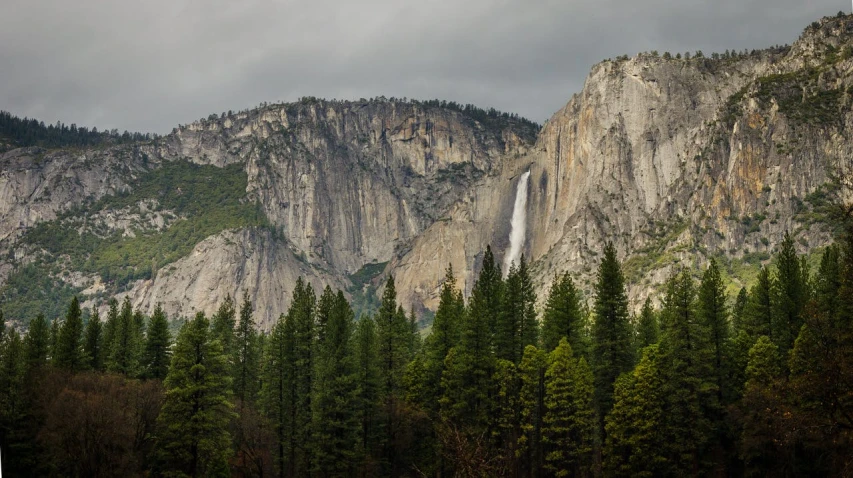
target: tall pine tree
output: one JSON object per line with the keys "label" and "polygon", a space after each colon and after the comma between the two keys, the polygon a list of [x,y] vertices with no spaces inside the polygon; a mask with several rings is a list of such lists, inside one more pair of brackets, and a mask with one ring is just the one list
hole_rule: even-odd
{"label": "tall pine tree", "polygon": [[656,313],[649,298],[647,298],[641,310],[637,326],[637,349],[638,351],[648,346],[658,342],[659,334],[659,326]]}
{"label": "tall pine tree", "polygon": [[732,389],[728,381],[730,359],[728,355],[729,350],[730,332],[728,309],[726,303],[725,288],[716,261],[712,259],[702,278],[698,293],[697,310],[698,320],[709,335],[711,352],[713,380],[717,386],[718,400],[720,404],[727,404],[733,400]]}
{"label": "tall pine tree", "polygon": [[513,264],[508,273],[502,301],[501,312],[498,318],[494,343],[497,357],[518,364],[527,345],[536,345],[538,341],[538,324],[534,308],[536,298],[533,289],[528,267],[523,255],[518,265]]}
{"label": "tall pine tree", "polygon": [[83,334],[84,328],[82,320],[82,313],[77,298],[74,297],[69,306],[65,319],[59,332],[59,336],[56,349],[56,365],[71,372],[77,372],[81,370],[85,367],[85,356],[83,348]]}
{"label": "tall pine tree", "polygon": [[311,467],[312,432],[311,428],[312,354],[314,331],[314,316],[316,301],[313,289],[299,278],[294,289],[291,305],[287,314],[275,325],[269,341],[262,378],[262,401],[266,413],[276,431],[278,442],[277,460],[280,476],[298,476],[308,473]]}
{"label": "tall pine tree", "polygon": [[178,335],[168,374],[164,383],[166,391],[164,403],[157,421],[160,428],[158,446],[163,474],[177,474],[181,476],[199,477],[230,476],[228,461],[231,455],[231,441],[227,426],[233,416],[231,399],[231,386],[226,359],[220,342],[209,329],[209,322],[203,313],[198,313],[195,318],[184,325]]}
{"label": "tall pine tree", "polygon": [[234,380],[234,396],[242,403],[254,403],[258,394],[260,358],[261,352],[259,345],[258,335],[253,317],[253,305],[249,298],[248,291],[244,295],[244,300],[240,308],[240,319],[235,337],[234,358],[233,362],[234,368],[233,376]]}
{"label": "tall pine tree", "polygon": [[641,477],[666,476],[668,462],[664,453],[666,436],[663,430],[666,415],[664,399],[666,394],[659,344],[654,344],[642,349],[642,357],[636,368],[629,374],[624,375],[616,382],[613,409],[606,419],[606,427],[607,435],[603,452],[603,465],[605,476],[636,476]]}
{"label": "tall pine tree", "polygon": [[320,475],[339,476],[350,476],[354,474],[359,432],[357,406],[357,380],[355,357],[353,346],[353,312],[342,292],[333,295],[328,288],[321,298],[320,303],[331,302],[328,320],[325,324],[323,340],[318,342],[316,357],[316,374],[314,382],[313,413],[315,452],[314,468]]}
{"label": "tall pine tree", "polygon": [[46,320],[43,314],[39,314],[36,318],[31,321],[24,341],[26,365],[29,371],[37,370],[46,365],[50,346],[50,330]]}
{"label": "tall pine tree", "polygon": [[462,321],[464,317],[464,304],[461,293],[456,287],[456,280],[451,266],[448,266],[440,294],[440,299],[431,331],[424,344],[424,358],[423,362],[426,382],[424,388],[427,395],[420,399],[428,410],[434,411],[441,393],[441,378],[445,368],[445,359],[450,349],[457,345]]}
{"label": "tall pine tree", "polygon": [[487,246],[484,256],[481,270],[471,292],[469,317],[473,323],[468,326],[469,329],[474,329],[478,331],[478,335],[483,335],[479,331],[484,328],[488,331],[487,340],[490,345],[494,345],[494,337],[497,332],[497,326],[501,312],[502,297],[504,292],[504,283],[499,265],[495,261],[491,248]]}
{"label": "tall pine tree", "polygon": [[92,313],[86,326],[85,334],[84,349],[85,354],[88,361],[88,368],[97,371],[103,371],[104,367],[102,325],[97,308]]}
{"label": "tall pine tree", "polygon": [[148,330],[143,357],[144,376],[148,378],[161,379],[165,379],[167,374],[171,355],[170,347],[171,343],[171,337],[167,317],[160,304],[158,304],[149,320]]}
{"label": "tall pine tree", "polygon": [[608,242],[605,246],[603,259],[599,267],[595,287],[594,321],[592,328],[592,367],[595,380],[595,401],[599,419],[603,427],[603,419],[613,406],[613,385],[619,375],[630,370],[633,366],[632,333],[629,321],[628,304],[623,275],[612,243]]}
{"label": "tall pine tree", "polygon": [[772,334],[771,338],[779,348],[780,356],[786,359],[803,324],[803,310],[808,298],[807,285],[804,279],[808,274],[807,270],[803,271],[801,261],[796,251],[793,239],[786,231],[776,259],[776,274],[772,289]]}
{"label": "tall pine tree", "polygon": [[543,314],[542,337],[542,344],[545,352],[549,353],[557,347],[563,337],[567,338],[569,344],[574,352],[579,355],[585,355],[586,347],[586,340],[584,328],[584,319],[581,304],[580,293],[575,286],[571,276],[567,272],[554,278],[545,307]]}
{"label": "tall pine tree", "polygon": [[696,289],[688,270],[684,270],[669,281],[662,313],[662,336],[661,340],[662,368],[665,379],[665,408],[667,412],[664,426],[661,430],[665,437],[665,449],[671,472],[677,475],[697,473],[702,469],[702,457],[711,436],[711,425],[708,416],[719,407],[711,365],[713,358],[710,348],[709,332],[696,312],[695,305]]}
{"label": "tall pine tree", "polygon": [[236,311],[234,302],[229,293],[225,298],[214,315],[211,320],[211,327],[213,332],[219,339],[222,344],[224,351],[230,362],[233,353],[233,346],[235,338],[236,316]]}
{"label": "tall pine tree", "polygon": [[532,345],[526,345],[518,370],[520,381],[519,402],[520,419],[519,423],[521,432],[518,441],[518,449],[521,471],[529,476],[539,476],[544,466],[544,451],[542,445],[543,420],[545,411],[545,371],[547,367],[547,356],[543,351]]}
{"label": "tall pine tree", "polygon": [[591,370],[583,357],[576,359],[567,340],[563,337],[558,345],[548,356],[548,366],[545,376],[545,407],[543,439],[546,449],[546,467],[555,476],[592,476],[595,427],[595,419],[593,405],[593,379]]}
{"label": "tall pine tree", "polygon": [[140,372],[139,367],[141,351],[137,322],[134,316],[130,300],[126,297],[123,302],[121,310],[116,322],[111,351],[110,359],[107,367],[110,371],[123,374],[129,377],[134,377]]}
{"label": "tall pine tree", "polygon": [[360,457],[362,475],[370,476],[378,473],[377,459],[382,441],[383,432],[380,426],[380,406],[382,383],[378,353],[378,343],[375,322],[370,316],[363,316],[358,322],[355,332],[354,343],[356,375],[356,381],[359,385],[357,389],[356,400],[356,413],[359,423],[358,449]]}

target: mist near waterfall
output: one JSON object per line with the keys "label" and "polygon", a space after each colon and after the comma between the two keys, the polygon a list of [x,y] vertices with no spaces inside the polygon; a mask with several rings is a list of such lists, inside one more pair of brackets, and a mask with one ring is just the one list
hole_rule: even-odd
{"label": "mist near waterfall", "polygon": [[504,274],[506,275],[513,263],[517,262],[521,255],[526,233],[526,210],[528,185],[530,173],[531,172],[527,171],[521,175],[518,185],[511,222],[511,228],[509,237],[510,243],[510,247],[504,258]]}

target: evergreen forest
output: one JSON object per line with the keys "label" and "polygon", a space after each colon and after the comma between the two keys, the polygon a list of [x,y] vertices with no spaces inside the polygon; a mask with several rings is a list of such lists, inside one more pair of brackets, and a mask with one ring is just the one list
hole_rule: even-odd
{"label": "evergreen forest", "polygon": [[257,331],[251,300],[227,298],[211,316],[199,313],[176,328],[159,306],[149,317],[133,308],[129,301],[112,299],[101,310],[83,311],[76,297],[64,305],[65,317],[48,322],[43,314],[32,320],[25,333],[6,325],[0,345],[0,444],[6,476],[325,477],[351,476],[540,477],[563,476],[849,476],[853,469],[853,235],[850,231],[823,250],[818,269],[811,268],[789,235],[749,289],[729,298],[718,266],[713,260],[700,270],[682,268],[669,279],[660,297],[650,297],[636,313],[629,305],[622,268],[612,243],[602,250],[593,297],[585,298],[568,273],[555,277],[540,311],[525,258],[504,274],[489,248],[470,294],[466,298],[448,266],[430,333],[422,338],[415,315],[399,306],[393,276],[386,280],[377,312],[357,318],[343,291],[315,290],[301,279],[294,284],[291,305],[267,333]]}

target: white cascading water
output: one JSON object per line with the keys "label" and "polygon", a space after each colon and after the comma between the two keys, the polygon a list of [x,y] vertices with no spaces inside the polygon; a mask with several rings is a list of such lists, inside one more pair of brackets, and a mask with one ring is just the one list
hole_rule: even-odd
{"label": "white cascading water", "polygon": [[526,209],[528,184],[530,172],[528,171],[521,175],[518,185],[511,221],[511,229],[509,237],[510,243],[510,247],[504,258],[504,274],[507,274],[512,264],[518,261],[521,255],[524,244],[526,232]]}

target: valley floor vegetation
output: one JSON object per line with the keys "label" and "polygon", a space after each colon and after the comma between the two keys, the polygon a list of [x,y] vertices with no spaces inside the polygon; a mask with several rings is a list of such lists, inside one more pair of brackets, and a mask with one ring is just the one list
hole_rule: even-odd
{"label": "valley floor vegetation", "polygon": [[534,290],[524,258],[504,277],[489,248],[467,301],[448,267],[430,334],[422,341],[414,318],[397,304],[394,278],[388,278],[377,313],[356,319],[343,291],[316,291],[300,279],[294,286],[292,304],[268,334],[256,331],[251,301],[226,299],[210,318],[201,313],[184,323],[174,339],[161,307],[148,317],[113,298],[103,319],[95,309],[87,319],[75,297],[62,320],[47,321],[43,315],[33,320],[24,336],[7,326],[0,347],[0,443],[6,476],[242,476],[539,476],[848,476],[853,469],[853,233],[824,250],[818,270],[811,270],[787,234],[770,266],[762,269],[751,289],[728,298],[715,261],[701,271],[681,270],[670,279],[656,309],[649,299],[637,315],[630,313],[621,266],[612,244],[605,247],[589,307],[568,274],[555,277],[541,315],[536,312]]}

